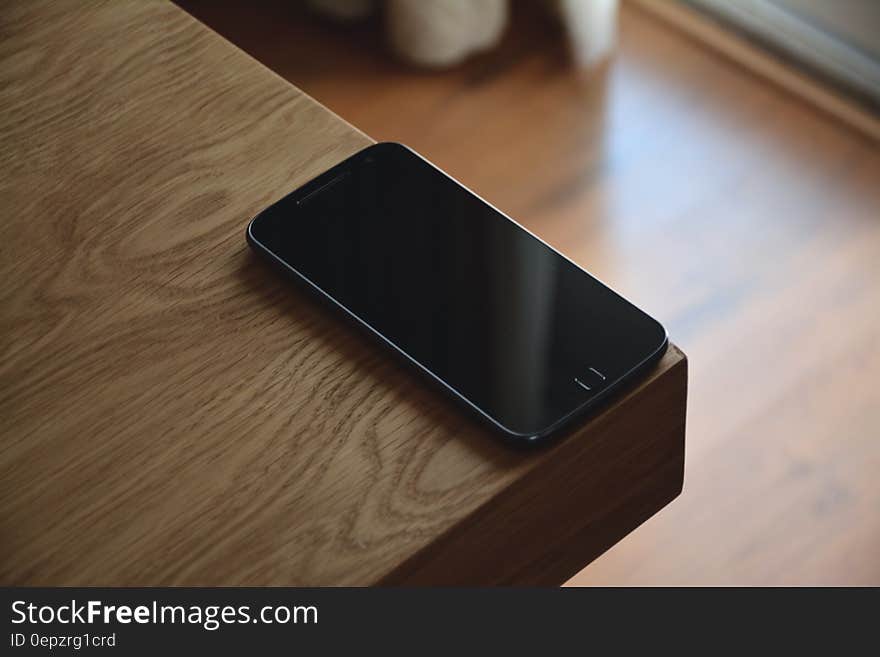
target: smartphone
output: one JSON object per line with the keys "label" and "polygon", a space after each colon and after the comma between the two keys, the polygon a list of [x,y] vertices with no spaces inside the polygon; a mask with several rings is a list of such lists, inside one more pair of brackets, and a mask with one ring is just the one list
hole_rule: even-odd
{"label": "smartphone", "polygon": [[565,430],[658,361],[668,345],[664,326],[409,148],[395,143],[377,143],[357,153],[260,212],[247,227],[247,241],[255,251],[336,308],[414,366],[508,440],[535,445]]}

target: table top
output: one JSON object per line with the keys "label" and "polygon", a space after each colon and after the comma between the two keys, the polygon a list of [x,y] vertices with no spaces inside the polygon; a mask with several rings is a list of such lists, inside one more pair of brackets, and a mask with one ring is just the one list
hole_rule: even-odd
{"label": "table top", "polygon": [[653,373],[569,438],[539,452],[512,451],[340,320],[280,280],[249,253],[243,233],[250,216],[372,140],[173,5],[131,0],[100,4],[20,3],[4,8],[0,61],[0,199],[6,215],[0,226],[0,323],[0,583],[53,585],[206,585],[549,582],[573,572],[675,496],[681,488],[686,374],[685,356],[673,346]]}

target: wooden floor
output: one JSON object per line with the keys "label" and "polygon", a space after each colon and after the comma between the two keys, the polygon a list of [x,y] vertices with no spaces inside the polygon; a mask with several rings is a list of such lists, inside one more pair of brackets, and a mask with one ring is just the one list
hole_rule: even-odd
{"label": "wooden floor", "polygon": [[385,55],[376,29],[328,25],[303,16],[287,2],[267,4],[258,12],[204,0],[181,3],[206,23],[376,139],[398,140],[411,145],[663,321],[689,357],[691,370],[686,481],[683,495],[573,579],[571,584],[880,584],[880,149],[859,135],[628,5],[622,10],[620,47],[612,66],[586,77],[567,68],[561,36],[549,23],[529,13],[517,14],[513,31],[499,50],[450,72],[426,73],[397,64]]}

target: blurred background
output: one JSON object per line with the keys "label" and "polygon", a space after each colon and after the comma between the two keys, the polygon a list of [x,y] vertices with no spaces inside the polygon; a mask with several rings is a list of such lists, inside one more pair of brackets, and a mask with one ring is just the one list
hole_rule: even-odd
{"label": "blurred background", "polygon": [[690,361],[686,478],[683,495],[571,580],[570,584],[880,584],[880,155],[877,116],[880,62],[880,3],[870,0],[829,3],[807,0],[661,1],[506,2],[487,0],[469,20],[467,3],[428,18],[410,2],[307,3],[292,0],[251,3],[179,0],[183,8],[375,139],[405,142],[662,321]]}

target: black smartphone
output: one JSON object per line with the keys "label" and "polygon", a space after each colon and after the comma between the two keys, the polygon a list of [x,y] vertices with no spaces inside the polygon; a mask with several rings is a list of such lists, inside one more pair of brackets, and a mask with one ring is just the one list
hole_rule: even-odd
{"label": "black smartphone", "polygon": [[262,211],[247,226],[247,241],[256,251],[335,306],[423,372],[507,438],[533,444],[561,431],[654,364],[667,348],[667,335],[662,325],[409,148],[395,143],[379,143],[364,149]]}

